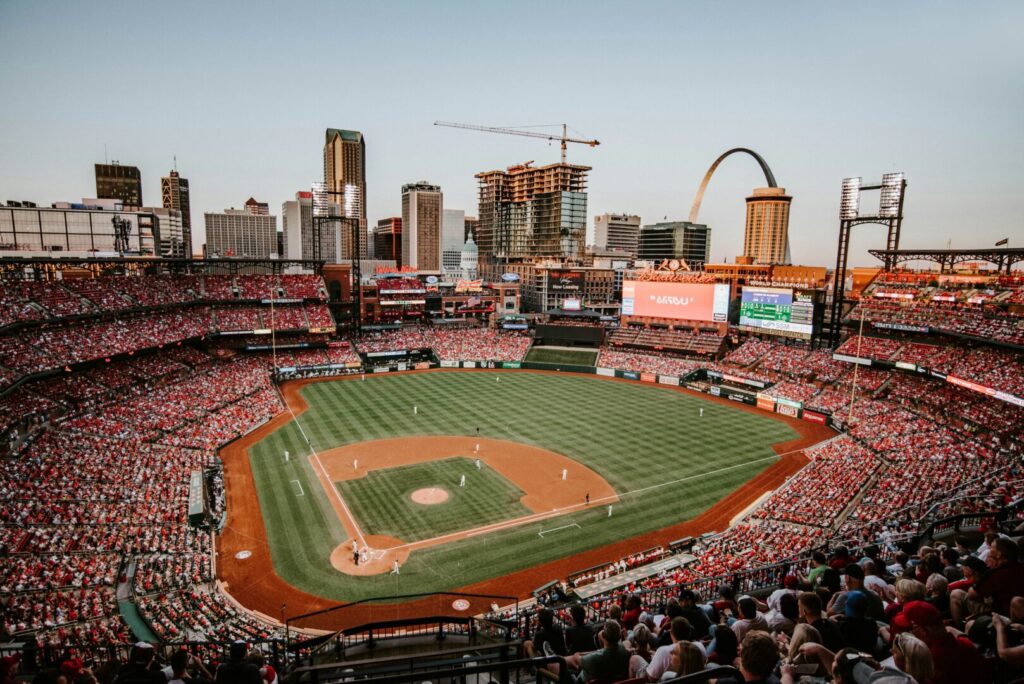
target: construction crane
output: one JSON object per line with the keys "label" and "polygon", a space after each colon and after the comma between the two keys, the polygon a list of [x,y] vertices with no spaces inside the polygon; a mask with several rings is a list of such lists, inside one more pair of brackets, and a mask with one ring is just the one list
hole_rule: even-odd
{"label": "construction crane", "polygon": [[567,143],[574,143],[585,144],[591,147],[595,147],[601,143],[597,140],[590,140],[571,138],[567,135],[567,125],[563,123],[561,136],[538,132],[525,131],[507,128],[482,126],[451,122],[435,121],[433,125],[464,129],[545,139],[551,141],[555,140],[560,141],[561,151],[561,163],[565,164],[567,155]]}

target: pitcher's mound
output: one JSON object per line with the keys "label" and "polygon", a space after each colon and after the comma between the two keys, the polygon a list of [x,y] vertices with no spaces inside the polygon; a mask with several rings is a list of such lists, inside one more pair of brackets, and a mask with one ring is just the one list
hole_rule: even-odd
{"label": "pitcher's mound", "polygon": [[416,503],[426,505],[434,505],[442,503],[448,500],[449,494],[445,489],[436,487],[429,487],[416,490],[410,496],[411,500]]}

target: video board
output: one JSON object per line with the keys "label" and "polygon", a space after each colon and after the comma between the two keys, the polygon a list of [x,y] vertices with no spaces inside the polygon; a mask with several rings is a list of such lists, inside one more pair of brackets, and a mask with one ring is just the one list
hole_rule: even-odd
{"label": "video board", "polygon": [[814,323],[814,292],[795,291],[791,288],[777,288],[745,286],[741,294],[739,328],[748,332],[759,332],[803,339],[810,339],[813,333]]}
{"label": "video board", "polygon": [[557,270],[550,270],[548,273],[548,288],[549,292],[562,293],[578,292],[582,291],[584,282],[584,273],[581,271]]}
{"label": "video board", "polygon": [[627,280],[623,282],[622,299],[622,315],[710,322],[727,322],[728,318],[730,287],[728,283],[687,283],[656,281],[635,281]]}

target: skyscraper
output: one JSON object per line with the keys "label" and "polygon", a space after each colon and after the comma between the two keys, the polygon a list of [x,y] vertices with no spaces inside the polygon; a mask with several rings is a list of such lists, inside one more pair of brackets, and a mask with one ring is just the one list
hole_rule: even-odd
{"label": "skyscraper", "polygon": [[399,267],[403,266],[402,257],[402,217],[391,217],[378,220],[374,236],[375,260],[394,260]]}
{"label": "skyscraper", "polygon": [[479,192],[478,200],[479,218],[477,241],[482,263],[505,262],[527,259],[554,259],[583,258],[585,251],[586,225],[586,177],[590,167],[558,163],[535,168],[525,164],[508,167],[507,171],[494,170],[476,174]]}
{"label": "skyscraper", "polygon": [[644,226],[639,235],[638,257],[643,260],[660,261],[667,259],[683,259],[691,269],[698,269],[709,260],[710,250],[710,229],[707,225],[684,222],[663,222]]}
{"label": "skyscraper", "polygon": [[428,271],[441,271],[441,227],[443,212],[443,197],[440,187],[420,180],[420,182],[407,184],[402,187],[402,265]]}
{"label": "skyscraper", "polygon": [[191,224],[189,182],[186,178],[181,178],[176,170],[172,170],[167,177],[161,177],[162,201],[163,208],[180,212],[183,232],[185,257],[192,258],[192,245]]}
{"label": "skyscraper", "polygon": [[115,161],[110,164],[94,164],[97,198],[119,199],[124,206],[143,207],[141,176],[139,168],[135,166],[124,166]]}
{"label": "skyscraper", "polygon": [[465,235],[465,211],[460,209],[444,209],[441,233],[442,269],[447,273],[454,273],[460,271],[461,253],[466,240]]}
{"label": "skyscraper", "polygon": [[[345,207],[351,205],[358,214],[360,238],[360,257],[365,258],[367,254],[368,226],[365,200],[366,196],[365,173],[365,141],[362,132],[339,129],[327,129],[324,150],[324,178],[329,200]],[[341,252],[344,259],[352,258],[351,231],[346,225],[341,232]],[[357,196],[351,197],[353,190]]]}
{"label": "skyscraper", "polygon": [[641,217],[634,215],[604,213],[595,217],[595,246],[599,249],[616,250],[624,252],[636,258],[638,251]]}
{"label": "skyscraper", "polygon": [[792,197],[785,194],[785,188],[754,188],[752,196],[746,198],[747,208],[743,255],[753,259],[755,264],[789,264],[791,260],[788,236],[788,225],[790,205]]}
{"label": "skyscraper", "polygon": [[252,213],[248,210],[228,209],[221,213],[205,213],[206,241],[206,254],[210,257],[248,257],[265,259],[277,254],[276,216]]}

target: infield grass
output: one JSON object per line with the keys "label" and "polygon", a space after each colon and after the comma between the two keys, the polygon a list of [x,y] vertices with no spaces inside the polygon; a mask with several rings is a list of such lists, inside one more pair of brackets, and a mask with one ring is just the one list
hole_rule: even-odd
{"label": "infield grass", "polygon": [[[407,542],[427,539],[451,532],[478,527],[510,518],[528,515],[532,512],[519,502],[524,492],[488,467],[477,470],[472,459],[461,457],[371,471],[363,478],[340,482],[336,485],[365,534],[397,537]],[[448,492],[449,498],[444,503],[427,505],[414,503],[410,497],[415,490],[438,486]],[[461,476],[466,476],[466,487],[459,486]]]}
{"label": "infield grass", "polygon": [[[406,593],[450,590],[691,519],[777,460],[769,445],[798,437],[794,430],[778,420],[666,388],[570,374],[546,374],[519,371],[497,372],[453,371],[373,376],[307,385],[301,391],[311,408],[249,449],[250,459],[275,568],[280,577],[302,590],[339,601]],[[332,569],[329,556],[346,535],[309,463],[306,435],[318,451],[362,441],[414,435],[473,435],[478,427],[482,436],[539,446],[576,460],[603,476],[621,497],[609,518],[603,505],[545,521],[543,527],[571,526],[539,538],[540,523],[507,529],[413,552],[398,575],[351,577]],[[305,494],[299,497],[291,480],[297,480]],[[283,462],[283,450],[291,451],[291,461]]]}

